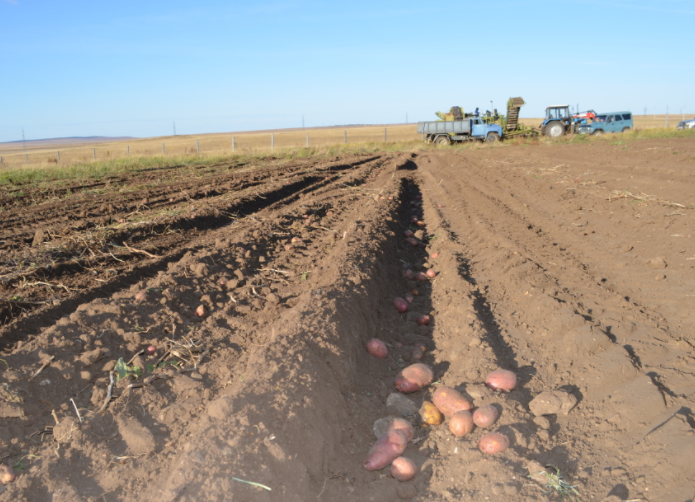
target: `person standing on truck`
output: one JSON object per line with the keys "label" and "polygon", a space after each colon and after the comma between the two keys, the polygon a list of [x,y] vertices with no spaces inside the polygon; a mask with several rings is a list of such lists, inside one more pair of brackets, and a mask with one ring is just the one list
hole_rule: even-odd
{"label": "person standing on truck", "polygon": [[479,114],[479,109],[480,108],[476,107],[474,114],[475,117],[479,117],[480,113]]}

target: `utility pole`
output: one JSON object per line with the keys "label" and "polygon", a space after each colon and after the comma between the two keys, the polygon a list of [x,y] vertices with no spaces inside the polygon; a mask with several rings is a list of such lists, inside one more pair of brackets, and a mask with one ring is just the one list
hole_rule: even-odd
{"label": "utility pole", "polygon": [[176,136],[176,132],[175,121],[173,121],[173,135]]}
{"label": "utility pole", "polygon": [[302,127],[303,131],[305,129],[304,116],[303,114],[302,116]]}
{"label": "utility pole", "polygon": [[22,134],[23,150],[26,151],[26,144],[24,130],[22,127]]}
{"label": "utility pole", "polygon": [[406,112],[406,124],[408,124],[408,112]]}
{"label": "utility pole", "polygon": [[646,118],[647,112],[647,108],[645,105],[644,111],[644,115]]}

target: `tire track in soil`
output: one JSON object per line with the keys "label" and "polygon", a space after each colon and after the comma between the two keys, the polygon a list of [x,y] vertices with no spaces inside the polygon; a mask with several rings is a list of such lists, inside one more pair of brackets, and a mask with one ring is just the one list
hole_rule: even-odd
{"label": "tire track in soil", "polygon": [[[537,368],[537,373],[528,385],[533,393],[558,387],[572,390],[580,399],[580,405],[567,417],[558,417],[554,432],[559,436],[548,442],[559,444],[565,439],[574,445],[573,452],[558,456],[555,450],[532,453],[576,476],[585,475],[588,493],[601,498],[612,490],[622,496],[629,491],[623,484],[585,474],[620,467],[632,483],[637,479],[649,479],[650,496],[672,496],[676,489],[686,498],[687,492],[679,481],[695,474],[686,464],[686,450],[681,443],[683,434],[692,436],[691,396],[677,395],[662,382],[656,371],[646,371],[640,364],[640,356],[632,346],[616,338],[604,316],[597,317],[592,311],[599,306],[612,306],[631,318],[651,326],[652,336],[668,335],[668,328],[657,328],[641,306],[618,300],[603,288],[586,279],[588,275],[573,257],[565,258],[555,253],[551,242],[562,242],[561,237],[533,231],[534,227],[492,195],[494,185],[478,177],[478,173],[462,164],[454,155],[437,157],[435,153],[423,162],[419,162],[424,181],[423,189],[430,199],[443,203],[443,208],[429,207],[454,231],[449,234],[453,240],[465,234],[466,241],[456,243],[465,249],[464,256],[470,265],[463,273],[476,276],[501,324],[502,348],[511,347],[522,360]],[[669,445],[674,453],[660,458],[671,467],[665,468],[653,457],[645,461],[643,452],[655,453],[663,448],[658,442]],[[673,428],[647,446],[639,440],[655,432],[664,422]],[[562,276],[555,276],[540,263],[564,263]],[[678,426],[673,414],[683,413],[684,425]],[[443,176],[447,178],[447,184],[438,183]],[[455,161],[457,171],[449,169]]]}

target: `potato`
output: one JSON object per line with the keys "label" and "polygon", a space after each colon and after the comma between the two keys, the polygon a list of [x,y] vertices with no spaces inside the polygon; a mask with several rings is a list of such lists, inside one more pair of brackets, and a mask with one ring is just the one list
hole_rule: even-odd
{"label": "potato", "polygon": [[418,471],[417,465],[411,460],[405,457],[399,457],[394,459],[390,471],[392,477],[400,481],[408,481],[416,475]]}
{"label": "potato", "polygon": [[438,257],[440,253],[439,252],[435,252],[431,254],[430,257],[434,259]]}
{"label": "potato", "polygon": [[135,299],[137,301],[143,301],[148,299],[147,290],[143,290],[136,294]]}
{"label": "potato", "polygon": [[206,313],[206,309],[205,309],[204,305],[200,304],[196,309],[194,313],[195,316],[200,317],[205,317]]}
{"label": "potato", "polygon": [[440,384],[432,395],[432,401],[435,405],[445,417],[449,418],[459,411],[470,411],[474,406],[462,395],[454,389]]}
{"label": "potato", "polygon": [[416,275],[415,273],[414,279],[421,282],[425,282],[429,281],[429,278],[425,273],[419,272]]}
{"label": "potato", "polygon": [[380,359],[386,358],[388,355],[388,350],[385,344],[380,340],[375,338],[368,341],[366,346],[369,353],[373,356]]}
{"label": "potato", "polygon": [[420,416],[423,422],[429,425],[440,425],[444,419],[441,413],[435,405],[429,401],[424,401],[419,411]]}
{"label": "potato", "polygon": [[432,278],[436,277],[437,273],[433,270],[432,269],[428,269],[425,274],[428,278]]}
{"label": "potato", "polygon": [[423,343],[418,343],[413,351],[411,356],[411,360],[417,361],[421,360],[424,355],[426,351],[426,347]]}
{"label": "potato", "polygon": [[417,324],[421,326],[426,325],[428,325],[430,321],[430,316],[428,315],[420,315],[422,316],[418,316],[415,320]]}
{"label": "potato", "polygon": [[497,421],[499,414],[498,409],[491,405],[484,405],[479,408],[474,412],[473,416],[473,420],[476,426],[483,428],[487,428],[493,425]]}
{"label": "potato", "polygon": [[481,451],[486,454],[493,454],[505,451],[509,445],[509,440],[504,434],[498,432],[487,434],[480,439],[478,445]]}
{"label": "potato", "polygon": [[422,363],[416,363],[405,368],[399,372],[395,379],[395,386],[398,391],[405,393],[410,393],[415,392],[430,384],[434,378],[434,374],[430,367]]}
{"label": "potato", "polygon": [[406,420],[402,418],[394,418],[387,427],[387,431],[398,430],[404,433],[408,442],[412,441],[414,434],[414,430],[412,425]]}
{"label": "potato", "polygon": [[370,471],[380,470],[388,465],[395,459],[402,455],[408,443],[406,436],[401,430],[394,430],[386,433],[378,439],[376,443],[370,448],[367,458],[363,463],[363,467]]}
{"label": "potato", "polygon": [[450,417],[448,425],[451,433],[457,437],[463,437],[472,431],[474,427],[473,415],[468,411],[459,411]]}
{"label": "potato", "polygon": [[14,481],[16,477],[15,473],[11,467],[0,463],[0,483],[6,485]]}
{"label": "potato", "polygon": [[407,269],[402,272],[403,277],[408,278],[406,279],[412,280],[414,276],[414,272],[410,269]]}
{"label": "potato", "polygon": [[410,244],[411,246],[416,247],[418,246],[419,242],[416,238],[412,237],[410,237],[405,239],[406,243]]}
{"label": "potato", "polygon": [[510,391],[516,387],[517,381],[516,375],[512,371],[501,369],[497,369],[488,374],[486,380],[486,384],[489,388],[506,392]]}
{"label": "potato", "polygon": [[408,304],[404,299],[400,298],[396,298],[393,300],[393,304],[400,313],[404,313],[408,311]]}
{"label": "potato", "polygon": [[406,238],[413,237],[414,233],[412,231],[408,229],[409,230],[405,230],[403,233]]}
{"label": "potato", "polygon": [[405,298],[406,302],[410,304],[413,303],[414,299],[414,298],[411,294],[408,294],[404,295],[404,300]]}

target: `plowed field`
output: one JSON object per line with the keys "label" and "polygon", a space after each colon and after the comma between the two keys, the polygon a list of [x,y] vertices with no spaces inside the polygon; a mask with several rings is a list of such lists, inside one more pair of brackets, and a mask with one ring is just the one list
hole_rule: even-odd
{"label": "plowed field", "polygon": [[[140,172],[90,185],[5,190],[0,201],[0,457],[18,476],[0,489],[0,501],[320,501],[561,500],[560,493],[543,485],[557,470],[582,500],[691,501],[695,495],[695,371],[693,302],[695,298],[695,140],[676,139],[572,145],[503,146],[395,154],[353,155],[331,159],[274,161]],[[454,387],[477,406],[492,404],[501,414],[492,428],[509,439],[508,450],[487,456],[477,448],[484,429],[456,439],[444,425],[422,426],[417,410],[439,384]],[[411,482],[395,481],[388,470],[369,472],[361,466],[376,439],[372,424],[389,415],[403,416],[415,425],[415,437],[404,452],[421,470]],[[422,361],[434,370],[434,384],[413,394],[398,394],[393,377],[410,363],[417,342],[428,347]],[[516,372],[519,385],[509,393],[487,389],[486,374],[499,367]],[[539,412],[534,399],[545,391],[564,398],[567,408]],[[387,359],[375,359],[364,348],[370,338],[382,339],[390,349]],[[406,313],[398,313],[392,301],[409,293],[415,296]],[[437,276],[420,282],[407,276],[432,269]],[[405,230],[413,231],[415,241],[405,242]],[[429,325],[415,322],[429,314]]]}

